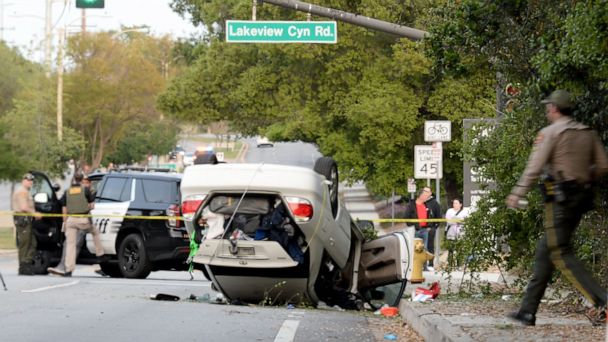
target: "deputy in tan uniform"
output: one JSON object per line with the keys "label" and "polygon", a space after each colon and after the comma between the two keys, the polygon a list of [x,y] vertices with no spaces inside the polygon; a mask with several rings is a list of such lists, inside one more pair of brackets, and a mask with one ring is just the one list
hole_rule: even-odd
{"label": "deputy in tan uniform", "polygon": [[575,256],[572,244],[572,239],[583,214],[592,209],[593,203],[593,182],[608,172],[608,158],[598,135],[588,127],[573,120],[571,116],[574,106],[569,93],[564,90],[556,90],[542,102],[546,107],[546,116],[551,124],[540,131],[536,138],[533,150],[523,174],[505,201],[509,207],[516,208],[520,200],[543,174],[541,187],[545,198],[544,234],[537,244],[533,277],[529,283],[519,310],[508,316],[526,325],[535,325],[535,315],[553,271],[557,268],[595,307],[587,314],[593,324],[601,324],[606,322],[606,311],[607,293],[585,268],[582,262]]}
{"label": "deputy in tan uniform", "polygon": [[72,185],[65,193],[62,198],[62,210],[64,217],[66,241],[65,273],[62,275],[66,277],[71,277],[75,267],[77,254],[76,245],[76,240],[80,230],[92,234],[95,246],[96,255],[101,263],[103,261],[104,251],[101,242],[98,230],[93,227],[90,217],[78,217],[78,215],[84,215],[89,214],[90,210],[94,208],[94,196],[89,187],[85,187],[81,183],[83,179],[83,175],[79,173],[74,175],[74,180]]}
{"label": "deputy in tan uniform", "polygon": [[18,275],[33,275],[32,265],[34,254],[35,256],[37,245],[37,241],[32,228],[32,218],[39,219],[41,218],[40,214],[35,211],[34,201],[30,193],[35,177],[30,173],[25,173],[22,178],[21,187],[14,192],[12,198],[12,208],[14,212],[25,215],[16,215],[13,217],[17,235],[17,241],[19,265]]}

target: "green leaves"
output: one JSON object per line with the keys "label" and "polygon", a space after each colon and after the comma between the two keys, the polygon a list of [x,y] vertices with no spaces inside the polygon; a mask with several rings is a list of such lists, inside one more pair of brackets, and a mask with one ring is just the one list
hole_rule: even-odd
{"label": "green leaves", "polygon": [[[172,43],[165,38],[154,39],[141,34],[129,35],[122,41],[119,36],[108,32],[75,37],[69,41],[68,56],[74,60],[73,70],[65,76],[65,122],[79,131],[86,140],[88,149],[84,155],[94,167],[98,166],[106,154],[111,153],[121,145],[125,136],[134,136],[137,129],[152,128],[150,123],[162,119],[155,107],[157,94],[163,89],[173,58],[169,53]],[[144,154],[140,149],[133,149],[141,154],[137,157],[130,153],[129,157],[135,160],[141,160],[153,148],[149,147]],[[175,141],[174,137],[166,141],[171,143]],[[143,126],[140,122],[149,123]],[[163,149],[164,154],[169,149]]]}
{"label": "green leaves", "polygon": [[[576,118],[598,130],[606,143],[608,139],[606,118],[608,114],[608,93],[606,87],[608,59],[608,5],[602,1],[523,1],[501,2],[469,0],[465,1],[449,1],[446,6],[433,11],[432,36],[427,42],[426,51],[433,61],[434,77],[441,80],[429,100],[429,109],[455,119],[459,110],[469,117],[485,107],[488,111],[498,103],[501,118],[493,131],[476,145],[464,141],[464,155],[483,167],[483,175],[496,181],[497,186],[486,199],[478,203],[479,209],[467,220],[465,240],[462,245],[466,253],[476,253],[486,264],[474,266],[481,268],[488,265],[487,261],[498,262],[496,246],[506,245],[510,247],[508,265],[529,271],[535,248],[533,243],[542,231],[542,205],[538,192],[534,190],[528,195],[529,207],[522,211],[507,210],[503,203],[524,168],[536,133],[546,123],[539,100],[556,88],[566,88],[575,95],[577,102]],[[505,95],[502,91],[507,83],[518,84],[520,91],[513,112],[504,114]],[[585,230],[591,240],[605,248],[607,241],[604,236]],[[500,90],[498,100],[487,103],[483,99],[496,87]],[[453,102],[458,110],[441,109],[442,103]],[[605,187],[599,187],[603,204],[608,196]],[[492,241],[480,240],[480,236],[498,237]],[[454,84],[461,82],[458,91],[452,90]],[[496,82],[489,82],[494,74]]]}

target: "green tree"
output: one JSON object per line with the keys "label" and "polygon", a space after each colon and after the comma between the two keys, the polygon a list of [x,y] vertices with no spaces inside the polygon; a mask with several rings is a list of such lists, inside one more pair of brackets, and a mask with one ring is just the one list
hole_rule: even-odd
{"label": "green tree", "polygon": [[[274,140],[299,140],[316,143],[324,154],[333,156],[337,160],[345,179],[351,181],[364,180],[371,190],[380,194],[390,194],[393,188],[400,193],[406,193],[406,179],[413,176],[413,145],[422,143],[423,120],[445,118],[456,120],[473,111],[473,118],[494,114],[486,105],[492,102],[493,89],[476,90],[475,85],[487,85],[493,82],[488,70],[473,72],[475,79],[471,81],[462,76],[436,85],[431,71],[432,63],[425,55],[423,45],[345,23],[338,23],[339,41],[337,45],[292,45],[228,44],[222,41],[222,35],[213,35],[197,47],[186,50],[192,63],[190,68],[177,78],[159,98],[159,107],[172,116],[201,124],[227,119],[231,126],[245,135],[263,134]],[[434,3],[423,1],[336,1],[320,1],[324,5],[410,26],[423,21],[425,11]],[[242,2],[209,0],[175,0],[172,7],[182,14],[190,14],[194,22],[207,24],[209,30],[228,19],[247,18],[250,14],[250,5]],[[457,153],[460,139],[456,137],[454,144],[449,147],[446,160],[454,170],[445,174],[454,197],[461,182],[461,155]],[[258,18],[281,20],[305,20],[305,14],[265,4],[258,11]],[[457,98],[459,93],[462,97],[453,102],[441,101],[443,97]],[[458,108],[464,103],[471,107],[464,112]]]}
{"label": "green tree", "polygon": [[176,145],[177,141],[178,128],[170,120],[161,120],[163,121],[145,122],[136,123],[132,126],[133,132],[124,136],[116,145],[117,147],[103,159],[105,164],[112,162],[116,164],[129,164],[140,161],[142,156],[151,155],[165,155]]}
{"label": "green tree", "polygon": [[0,83],[0,92],[2,92],[2,108],[5,112],[0,113],[0,151],[0,179],[6,179],[17,180],[25,171],[33,169],[43,171],[53,175],[60,175],[66,167],[68,159],[77,158],[83,149],[84,143],[81,136],[68,127],[64,127],[64,140],[60,143],[57,138],[55,93],[55,78],[47,78],[41,66],[25,59],[15,50],[6,48],[4,44],[0,44],[0,62],[5,72]]}
{"label": "green tree", "polygon": [[53,176],[62,174],[66,167],[68,160],[75,158],[84,150],[84,142],[81,136],[75,131],[68,127],[64,127],[62,142],[57,139],[56,118],[53,108],[48,106],[52,101],[32,101],[16,100],[14,109],[0,119],[0,126],[10,128],[4,132],[3,137],[11,152],[12,156],[7,162],[12,163],[6,166],[10,172],[3,176],[7,178],[16,179],[19,174],[28,170],[42,170]]}
{"label": "green tree", "polygon": [[[155,108],[155,98],[164,86],[171,73],[169,68],[173,62],[167,51],[171,51],[172,42],[166,38],[155,39],[140,33],[118,34],[110,32],[105,32],[75,37],[69,40],[68,56],[73,62],[73,69],[66,75],[65,98],[65,116],[67,124],[79,131],[85,138],[88,149],[84,155],[85,159],[90,160],[93,168],[97,167],[108,153],[113,153],[128,135],[134,135],[137,129],[152,127],[144,124],[162,120],[161,115]],[[137,160],[145,156],[143,153]]]}
{"label": "green tree", "polygon": [[3,70],[0,80],[0,116],[9,111],[13,106],[12,100],[24,89],[33,86],[34,78],[41,73],[41,67],[25,59],[16,49],[10,48],[2,41],[0,41],[0,69]]}
{"label": "green tree", "polygon": [[[505,94],[500,95],[500,122],[488,137],[466,150],[465,154],[484,167],[485,176],[497,181],[497,187],[480,206],[467,224],[467,240],[465,253],[476,253],[479,268],[500,260],[494,248],[497,243],[495,237],[506,238],[511,250],[509,264],[529,271],[534,250],[533,243],[542,231],[542,209],[539,193],[533,192],[529,195],[530,205],[526,211],[509,211],[501,204],[522,171],[537,131],[546,124],[539,100],[556,88],[565,88],[573,93],[579,105],[574,114],[577,119],[597,129],[607,144],[608,90],[606,81],[608,68],[608,31],[608,4],[603,1],[526,1],[502,2],[470,0],[466,1],[447,1],[446,5],[433,12],[434,23],[430,29],[432,36],[427,45],[437,78],[457,77],[475,69],[486,68],[496,75],[499,84],[514,83],[520,90],[513,112],[504,113]],[[584,258],[597,260],[594,267],[605,284],[608,255],[608,240],[603,229],[594,229],[586,222],[579,233],[577,243]],[[605,204],[590,216],[593,222],[598,225],[606,217]],[[599,186],[601,203],[606,203],[608,192],[605,179]],[[601,246],[593,252],[591,246]]]}

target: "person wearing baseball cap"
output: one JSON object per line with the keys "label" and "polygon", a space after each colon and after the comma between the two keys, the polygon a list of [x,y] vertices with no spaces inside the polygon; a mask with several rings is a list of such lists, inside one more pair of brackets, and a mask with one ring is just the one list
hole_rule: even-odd
{"label": "person wearing baseball cap", "polygon": [[29,191],[32,187],[35,179],[34,175],[28,172],[22,176],[21,186],[13,193],[12,200],[12,209],[16,215],[13,216],[14,223],[16,228],[19,266],[18,271],[18,275],[33,275],[34,273],[32,268],[33,258],[36,252],[37,245],[37,241],[32,228],[32,217],[37,219],[41,218],[40,214],[35,211],[34,201]]}
{"label": "person wearing baseball cap", "polygon": [[605,324],[606,318],[607,291],[589,274],[584,265],[576,256],[572,241],[582,216],[593,208],[594,189],[596,181],[608,172],[608,157],[597,133],[587,126],[575,121],[572,117],[574,106],[570,93],[565,90],[555,90],[541,102],[545,107],[546,116],[550,124],[539,132],[535,140],[533,149],[523,173],[506,200],[507,207],[517,208],[519,202],[540,177],[542,181],[541,188],[544,198],[545,205],[544,235],[538,240],[535,259],[534,274],[528,285],[519,310],[507,316],[525,325],[535,325],[537,310],[554,270],[558,269],[593,305],[587,316],[594,325]]}

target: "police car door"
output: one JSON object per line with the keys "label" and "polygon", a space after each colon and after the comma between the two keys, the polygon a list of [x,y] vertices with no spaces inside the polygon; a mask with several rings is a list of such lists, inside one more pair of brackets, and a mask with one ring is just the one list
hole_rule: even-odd
{"label": "police car door", "polygon": [[[101,239],[105,254],[113,255],[117,254],[115,244],[118,233],[122,225],[124,218],[135,195],[135,180],[130,177],[107,175],[96,196],[95,207],[91,212],[93,219],[93,224],[95,228],[99,230]],[[87,248],[91,251],[95,250],[91,235],[87,235]]]}

